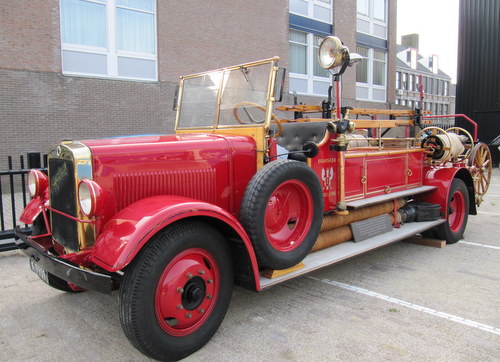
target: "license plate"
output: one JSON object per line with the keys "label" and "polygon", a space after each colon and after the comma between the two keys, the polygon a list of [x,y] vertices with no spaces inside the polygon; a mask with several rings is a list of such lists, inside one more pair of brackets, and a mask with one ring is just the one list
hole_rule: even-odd
{"label": "license plate", "polygon": [[32,258],[29,259],[30,263],[30,266],[31,270],[39,276],[42,280],[48,284],[49,283],[48,278],[48,273]]}

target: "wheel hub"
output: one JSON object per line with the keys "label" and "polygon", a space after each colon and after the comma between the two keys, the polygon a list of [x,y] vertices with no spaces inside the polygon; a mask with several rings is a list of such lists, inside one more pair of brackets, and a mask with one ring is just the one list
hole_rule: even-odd
{"label": "wheel hub", "polygon": [[299,246],[309,229],[313,213],[313,205],[312,198],[306,186],[301,182],[297,180],[288,180],[280,185],[272,194],[268,202],[264,216],[266,233],[268,239],[271,245],[277,250],[284,252],[292,250]]}
{"label": "wheel hub", "polygon": [[157,321],[163,330],[172,336],[185,336],[200,328],[212,312],[218,298],[220,272],[216,262],[212,255],[204,249],[192,248],[180,253],[168,263],[159,279],[156,290],[155,305]]}
{"label": "wheel hub", "polygon": [[204,299],[205,299],[206,289],[204,280],[200,277],[194,277],[187,282],[184,288],[184,291],[181,298],[183,307],[188,310],[193,310],[200,306]]}

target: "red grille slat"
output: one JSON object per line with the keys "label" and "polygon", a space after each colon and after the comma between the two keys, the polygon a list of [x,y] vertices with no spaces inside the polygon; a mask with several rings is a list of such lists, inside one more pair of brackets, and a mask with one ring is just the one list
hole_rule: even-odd
{"label": "red grille slat", "polygon": [[215,178],[216,174],[215,169],[200,169],[198,170],[185,170],[142,172],[138,172],[123,174],[118,174],[114,176],[114,189],[116,200],[117,212],[136,201],[148,197],[160,195],[175,195],[188,197],[216,204],[217,199]]}

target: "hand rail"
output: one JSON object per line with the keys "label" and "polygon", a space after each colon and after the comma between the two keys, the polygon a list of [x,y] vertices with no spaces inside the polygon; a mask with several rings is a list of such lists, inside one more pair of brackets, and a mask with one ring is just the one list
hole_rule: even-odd
{"label": "hand rail", "polygon": [[478,140],[478,124],[466,115],[464,114],[454,114],[450,115],[439,115],[423,116],[424,119],[441,118],[461,117],[468,121],[469,123],[473,125],[474,129],[473,135],[474,141],[475,142],[479,141]]}

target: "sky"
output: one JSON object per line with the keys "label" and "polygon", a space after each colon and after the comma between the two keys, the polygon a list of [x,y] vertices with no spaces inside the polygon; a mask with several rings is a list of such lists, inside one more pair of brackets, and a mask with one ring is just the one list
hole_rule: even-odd
{"label": "sky", "polygon": [[456,84],[457,55],[458,33],[458,16],[459,0],[397,0],[397,40],[399,45],[401,42],[401,35],[416,33],[420,34],[419,43],[419,53],[424,56],[430,56],[434,54],[439,55],[439,68],[447,74],[452,77],[452,82]]}

